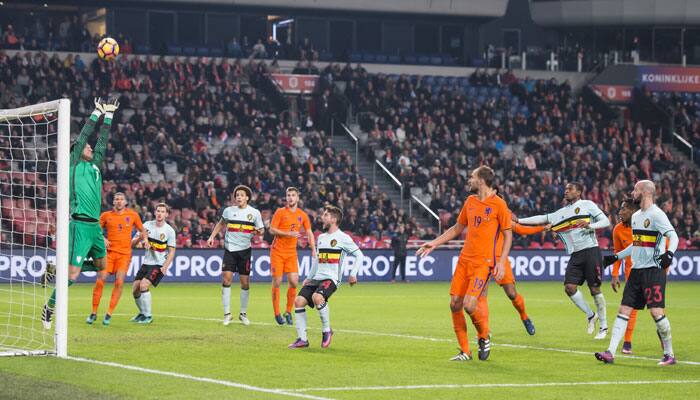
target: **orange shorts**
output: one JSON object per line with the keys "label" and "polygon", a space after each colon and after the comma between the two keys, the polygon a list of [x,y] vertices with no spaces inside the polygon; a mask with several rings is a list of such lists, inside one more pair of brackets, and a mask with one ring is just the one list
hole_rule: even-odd
{"label": "orange shorts", "polygon": [[[515,279],[509,259],[507,259],[504,265],[505,267],[505,273],[502,279],[498,280],[494,279],[498,285],[503,286],[509,284],[515,284]],[[497,258],[497,262],[499,261]]]}
{"label": "orange shorts", "polygon": [[280,277],[288,273],[298,273],[298,261],[296,252],[291,254],[281,254],[277,252],[271,251],[270,255],[271,273],[272,277]]}
{"label": "orange shorts", "polygon": [[468,296],[475,297],[479,297],[486,288],[491,274],[489,266],[476,265],[464,259],[460,258],[451,282],[450,291],[450,295],[462,297]]}
{"label": "orange shorts", "polygon": [[113,252],[108,251],[107,254],[105,271],[112,275],[118,272],[122,272],[127,273],[131,262],[132,254],[124,254]]}

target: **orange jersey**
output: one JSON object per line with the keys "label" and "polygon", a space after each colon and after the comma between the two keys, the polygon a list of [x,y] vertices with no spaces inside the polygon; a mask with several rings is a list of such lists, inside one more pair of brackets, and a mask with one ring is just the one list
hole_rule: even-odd
{"label": "orange jersey", "polygon": [[[307,232],[311,232],[311,225],[308,216],[305,212],[298,208],[293,212],[287,207],[276,209],[271,222],[270,227],[283,231],[292,231],[301,232],[302,228]],[[292,254],[296,254],[297,238],[291,237],[275,236],[271,247],[272,251],[285,255]]]}
{"label": "orange jersey", "polygon": [[131,254],[131,240],[134,226],[139,231],[144,230],[140,216],[134,211],[126,207],[120,214],[113,210],[102,213],[100,217],[100,224],[103,229],[106,229],[106,236],[110,243],[108,251],[122,254]]}
{"label": "orange jersey", "polygon": [[496,261],[498,239],[502,232],[511,229],[511,219],[510,212],[504,200],[495,194],[481,201],[476,194],[468,197],[458,217],[458,223],[467,227],[467,236],[459,258],[464,258],[475,265],[482,266],[493,266]]}
{"label": "orange jersey", "polygon": [[[617,253],[623,250],[632,244],[632,230],[631,225],[625,226],[621,221],[613,228],[613,240],[614,252]],[[612,274],[614,276],[619,276],[619,270],[623,260],[619,260],[614,263]],[[631,266],[631,257],[627,257],[625,260],[625,269],[629,269]]]}

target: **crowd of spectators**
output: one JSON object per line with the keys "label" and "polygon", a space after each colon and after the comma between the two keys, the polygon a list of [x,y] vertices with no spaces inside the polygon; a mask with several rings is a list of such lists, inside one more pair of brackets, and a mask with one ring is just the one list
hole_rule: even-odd
{"label": "crowd of spectators", "polygon": [[[357,69],[347,81],[345,92],[355,111],[364,117],[358,120],[368,136],[364,146],[368,156],[377,158],[388,167],[410,188],[424,188],[423,193],[429,196],[432,209],[441,210],[446,223],[453,223],[462,200],[468,195],[467,175],[471,169],[482,164],[491,165],[499,174],[499,190],[507,199],[514,213],[521,216],[551,212],[563,205],[563,191],[566,182],[579,181],[586,187],[585,197],[594,201],[614,220],[620,201],[637,179],[653,179],[658,185],[658,202],[667,213],[683,239],[681,246],[700,247],[700,193],[697,173],[693,166],[675,157],[652,131],[633,121],[606,120],[581,98],[574,96],[567,82],[527,79],[518,83],[508,71],[490,74],[478,70],[470,77],[444,79],[441,84],[425,77],[372,74]],[[516,238],[516,245],[537,246],[553,241],[549,233],[536,238]],[[693,120],[688,129],[697,132],[698,123]],[[610,239],[611,229],[603,232],[605,243]]]}
{"label": "crowd of spectators", "polygon": [[[293,126],[284,113],[278,113],[267,99],[247,82],[258,66],[254,63],[220,62],[203,59],[184,61],[167,61],[161,58],[137,59],[133,57],[121,57],[115,62],[94,61],[86,64],[79,56],[69,56],[64,59],[44,53],[20,54],[10,57],[0,53],[0,108],[12,108],[68,96],[72,101],[73,133],[77,133],[92,109],[94,96],[119,96],[121,105],[113,125],[103,169],[104,188],[103,209],[110,209],[114,192],[124,191],[130,204],[146,219],[151,219],[154,204],[163,200],[174,207],[171,219],[178,233],[178,244],[183,247],[203,246],[224,205],[230,204],[230,192],[236,184],[247,184],[256,193],[250,203],[262,210],[267,225],[274,209],[283,205],[285,187],[295,186],[301,189],[303,207],[310,215],[315,230],[320,230],[318,211],[327,203],[338,205],[347,213],[342,228],[354,233],[365,247],[389,247],[391,234],[403,223],[415,238],[435,236],[432,228],[420,227],[384,194],[358,175],[348,154],[334,150],[329,134],[308,121],[302,129]],[[268,235],[258,246],[267,247],[271,239]],[[10,155],[4,153],[1,158],[9,161]],[[12,222],[3,217],[3,225]]]}

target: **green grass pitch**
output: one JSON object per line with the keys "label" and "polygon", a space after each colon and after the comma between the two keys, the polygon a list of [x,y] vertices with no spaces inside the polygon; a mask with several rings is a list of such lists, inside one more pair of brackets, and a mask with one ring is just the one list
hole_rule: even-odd
{"label": "green grass pitch", "polygon": [[[298,350],[286,349],[297,336],[293,327],[275,325],[271,309],[269,284],[252,284],[249,316],[253,324],[247,327],[235,323],[225,328],[221,323],[220,284],[170,284],[166,281],[153,292],[154,324],[140,327],[127,321],[137,311],[127,289],[109,328],[100,324],[111,290],[111,284],[106,285],[97,324],[88,327],[84,321],[90,310],[92,285],[79,284],[70,288],[69,350],[70,356],[105,362],[100,364],[46,357],[0,357],[0,398],[56,398],[85,399],[108,398],[182,399],[201,398],[272,399],[314,398],[319,399],[450,399],[462,397],[536,399],[587,399],[600,396],[606,399],[695,398],[700,388],[700,303],[697,298],[699,283],[671,282],[668,287],[667,314],[671,322],[676,355],[681,363],[667,368],[655,365],[661,354],[653,323],[647,312],[640,313],[634,340],[634,358],[618,355],[615,365],[604,365],[595,360],[592,353],[606,348],[609,340],[597,341],[585,333],[585,317],[565,296],[561,283],[518,283],[538,332],[534,337],[528,336],[510,302],[495,284],[490,287],[491,328],[494,344],[489,361],[448,362],[457,350],[448,307],[448,283],[361,283],[354,287],[343,284],[330,301],[332,326],[336,332],[330,349],[320,349],[320,322],[315,311],[308,312],[310,348]],[[611,326],[621,296],[604,286]],[[238,289],[232,290],[232,310],[237,313]],[[474,328],[469,324],[470,343],[474,343]],[[140,367],[154,372],[126,368]]]}

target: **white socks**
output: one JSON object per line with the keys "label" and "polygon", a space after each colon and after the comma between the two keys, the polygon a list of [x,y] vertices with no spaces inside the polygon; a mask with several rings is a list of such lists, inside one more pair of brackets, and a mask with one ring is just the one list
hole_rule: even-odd
{"label": "white socks", "polygon": [[660,336],[663,343],[665,355],[673,356],[674,354],[672,346],[672,342],[671,329],[670,323],[665,315],[656,320],[655,320],[658,332]]}
{"label": "white socks", "polygon": [[330,327],[330,312],[328,303],[326,302],[318,308],[319,315],[322,323],[322,332],[330,332],[331,328]]}
{"label": "white socks", "polygon": [[594,312],[593,312],[585,301],[582,294],[578,289],[575,294],[569,296],[573,303],[581,310],[585,313],[587,318],[590,319],[594,314]]}
{"label": "white socks", "polygon": [[230,301],[231,287],[229,286],[222,286],[222,302],[224,310],[224,315],[230,314]]}
{"label": "white socks", "polygon": [[249,289],[241,289],[240,296],[240,313],[242,314],[246,314],[247,312],[248,303],[249,297]]}
{"label": "white socks", "polygon": [[139,293],[139,297],[134,297],[134,300],[136,304],[139,311],[139,314],[144,314],[143,310],[144,310],[142,302],[142,294],[144,293]]}
{"label": "white socks", "polygon": [[606,316],[606,303],[603,293],[598,294],[593,296],[596,305],[599,318],[600,329],[606,329],[608,328]]}
{"label": "white socks", "polygon": [[620,342],[624,336],[625,332],[627,328],[629,317],[621,314],[618,314],[613,326],[611,338],[609,346],[608,351],[614,355],[615,355]]}
{"label": "white socks", "polygon": [[151,317],[152,316],[151,309],[152,302],[151,301],[151,295],[150,291],[146,291],[148,292],[142,292],[141,294],[141,298],[143,314],[147,317]]}
{"label": "white socks", "polygon": [[305,341],[309,340],[307,338],[306,328],[307,322],[305,308],[303,307],[301,308],[296,308],[295,311],[296,322],[295,324],[298,336],[301,340]]}

